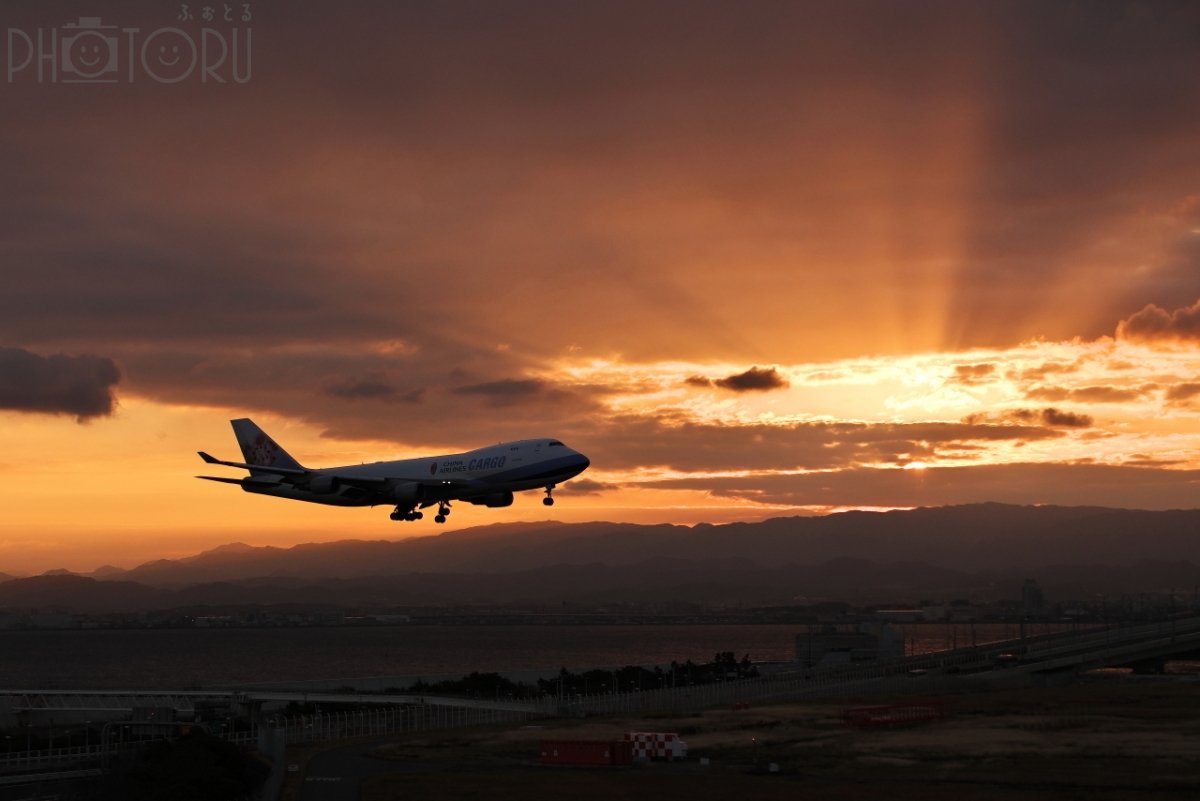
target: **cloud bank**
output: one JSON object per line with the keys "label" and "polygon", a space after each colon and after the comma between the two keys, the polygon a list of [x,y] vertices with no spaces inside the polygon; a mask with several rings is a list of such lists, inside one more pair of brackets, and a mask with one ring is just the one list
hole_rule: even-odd
{"label": "cloud bank", "polygon": [[42,356],[20,348],[0,347],[0,409],[33,413],[74,415],[80,422],[113,414],[116,403],[114,391],[121,378],[120,370],[112,359],[91,355],[74,355],[58,354]]}

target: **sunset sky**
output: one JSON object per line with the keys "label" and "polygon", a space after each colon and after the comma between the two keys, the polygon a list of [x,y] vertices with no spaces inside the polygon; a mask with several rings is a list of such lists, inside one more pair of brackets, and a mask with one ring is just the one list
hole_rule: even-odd
{"label": "sunset sky", "polygon": [[[347,538],[396,538],[485,523],[551,519],[689,523],[985,501],[1165,508],[1200,507],[1200,5],[1174,2],[480,2],[236,3],[203,20],[204,3],[9,0],[0,9],[5,47],[0,168],[0,573],[133,565],[237,541],[278,545]],[[386,509],[337,509],[254,496],[192,477],[207,472],[195,451],[240,459],[227,420],[249,415],[308,467],[460,451],[510,438],[553,435],[589,455],[593,466],[547,510],[531,492],[506,510],[457,506],[449,524],[389,522]],[[106,83],[81,66],[80,19],[97,17],[118,32]],[[224,46],[244,61],[191,70],[150,61],[195,46],[202,59]],[[61,51],[23,62],[53,28]]]}

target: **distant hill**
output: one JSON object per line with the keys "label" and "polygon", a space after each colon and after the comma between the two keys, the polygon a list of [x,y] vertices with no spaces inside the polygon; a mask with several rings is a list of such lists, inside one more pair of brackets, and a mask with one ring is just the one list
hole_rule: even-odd
{"label": "distant hill", "polygon": [[0,585],[0,608],[36,609],[60,609],[65,611],[103,613],[154,608],[162,608],[163,601],[171,594],[166,591],[126,581],[104,582],[87,577],[71,575],[44,575],[28,578],[11,580]]}
{"label": "distant hill", "polygon": [[293,548],[226,546],[185,559],[154,561],[125,572],[105,575],[168,588],[262,576],[287,576],[305,578],[344,578],[417,572],[454,573],[498,573],[531,570],[552,565],[630,565],[657,558],[697,561],[738,559],[763,568],[787,564],[815,564],[844,557],[884,562],[914,562],[955,571],[1030,570],[1054,564],[1130,565],[1143,560],[1200,562],[1200,510],[1162,512],[1078,507],[1028,507],[984,504],[880,513],[854,512],[818,517],[779,518],[756,523],[688,526],[605,523],[500,524],[396,541],[346,541],[298,545]]}
{"label": "distant hill", "polygon": [[1194,588],[1200,584],[1200,510],[1156,512],[1091,508],[1023,507],[987,504],[881,513],[848,513],[816,518],[782,518],[756,523],[686,526],[597,523],[577,524],[541,523],[501,524],[397,541],[347,541],[278,548],[231,544],[179,560],[157,560],[126,571],[106,566],[88,577],[58,573],[0,583],[0,608],[102,612],[168,608],[290,604],[348,606],[541,603],[610,603],[803,604],[823,600],[862,602],[911,602],[920,598],[1018,599],[1023,578],[1037,577],[1049,598],[1085,599],[1095,596]]}
{"label": "distant hill", "polygon": [[[655,558],[620,566],[599,564],[553,565],[524,571],[480,573],[407,573],[349,578],[306,579],[286,577],[265,577],[205,583],[174,589],[157,588],[128,581],[103,581],[77,576],[41,576],[0,583],[0,609],[34,609],[84,613],[132,612],[161,609],[189,610],[197,615],[213,609],[231,610],[255,605],[342,608],[405,606],[611,604],[804,605],[826,600],[866,603],[911,603],[919,598],[1019,599],[1024,572],[985,571],[968,573],[913,562],[887,563],[845,557],[811,565],[785,564],[768,568],[739,559],[701,561]],[[1128,566],[1080,565],[1051,566],[1035,572],[1049,599],[1087,599],[1097,594],[1120,595],[1169,588],[1191,588],[1200,582],[1200,566],[1186,562],[1142,562]]]}

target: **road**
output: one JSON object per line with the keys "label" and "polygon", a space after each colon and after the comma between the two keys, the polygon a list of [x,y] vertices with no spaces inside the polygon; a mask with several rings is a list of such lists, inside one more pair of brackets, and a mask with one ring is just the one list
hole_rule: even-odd
{"label": "road", "polygon": [[398,762],[369,757],[369,752],[379,744],[356,745],[317,754],[309,761],[301,792],[301,801],[358,801],[363,780],[378,775],[410,771],[414,769]]}

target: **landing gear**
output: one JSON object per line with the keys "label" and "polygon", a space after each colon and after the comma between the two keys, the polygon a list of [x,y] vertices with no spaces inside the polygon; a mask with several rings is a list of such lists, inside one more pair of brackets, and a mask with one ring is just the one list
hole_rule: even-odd
{"label": "landing gear", "polygon": [[545,490],[546,496],[542,501],[544,505],[548,507],[554,505],[554,500],[551,494],[554,488],[554,484],[549,486],[547,486]]}
{"label": "landing gear", "polygon": [[398,506],[390,515],[390,519],[394,521],[413,521],[423,519],[423,513],[412,509],[407,509]]}
{"label": "landing gear", "polygon": [[445,523],[447,517],[450,513],[451,510],[448,502],[443,501],[438,503],[438,512],[434,519],[436,523],[441,524]]}

